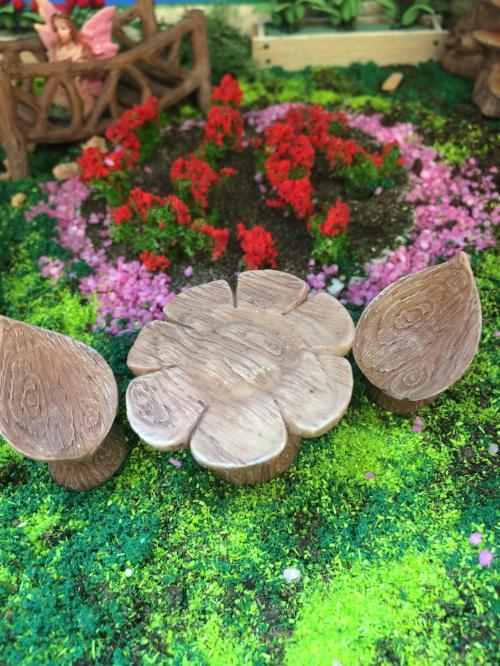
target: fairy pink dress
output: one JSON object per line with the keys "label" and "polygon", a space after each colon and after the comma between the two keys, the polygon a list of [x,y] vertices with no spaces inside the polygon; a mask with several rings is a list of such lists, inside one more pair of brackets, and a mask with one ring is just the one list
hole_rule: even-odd
{"label": "fairy pink dress", "polygon": [[[78,34],[82,42],[71,39],[67,44],[60,44],[51,22],[52,16],[57,13],[57,9],[47,0],[39,3],[39,13],[45,21],[45,25],[34,25],[40,38],[48,52],[50,62],[77,62],[95,58],[103,59],[116,55],[119,47],[111,41],[112,27],[112,21],[115,11],[115,7],[104,8],[87,21],[82,27]],[[84,116],[89,114],[92,108],[95,99],[101,93],[103,86],[102,76],[97,75],[77,77],[74,82],[83,103]],[[69,102],[66,90],[60,85],[54,97],[54,103],[68,107]]]}

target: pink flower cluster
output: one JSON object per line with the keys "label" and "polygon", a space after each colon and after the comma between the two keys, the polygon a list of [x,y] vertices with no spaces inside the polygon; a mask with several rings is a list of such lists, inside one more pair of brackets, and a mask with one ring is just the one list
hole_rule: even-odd
{"label": "pink flower cluster", "polygon": [[119,257],[115,265],[105,261],[96,269],[95,273],[82,279],[80,283],[80,290],[90,299],[95,296],[100,303],[97,320],[97,325],[114,334],[118,334],[126,330],[134,330],[137,326],[141,328],[154,319],[164,319],[162,309],[175,296],[175,292],[170,290],[169,285],[171,278],[164,273],[153,274],[147,270],[141,262],[137,261],[126,262],[123,257]]}
{"label": "pink flower cluster", "polygon": [[[168,287],[171,279],[166,273],[156,275],[148,272],[140,262],[136,261],[127,262],[122,256],[115,262],[109,261],[106,255],[105,247],[111,245],[108,228],[111,223],[110,217],[101,218],[97,215],[91,215],[88,221],[79,213],[81,206],[90,194],[90,190],[81,182],[77,176],[63,183],[51,182],[45,186],[48,200],[39,203],[27,213],[27,219],[32,219],[37,215],[43,213],[55,219],[56,225],[57,240],[60,245],[71,250],[73,254],[72,262],[84,259],[94,270],[94,274],[80,279],[80,289],[90,300],[96,298],[98,311],[97,326],[102,327],[112,334],[140,328],[153,319],[160,319],[164,317],[162,309],[176,294]],[[52,278],[52,284],[59,278],[64,268],[63,262],[42,256],[40,263],[42,274]],[[104,247],[97,251],[87,234],[87,224],[100,224],[104,227],[100,232]],[[71,263],[68,268],[71,272]]]}
{"label": "pink flower cluster", "polygon": [[[484,175],[472,157],[465,163],[458,174],[453,174],[453,168],[444,162],[438,152],[422,143],[411,124],[397,124],[391,127],[382,127],[380,115],[370,116],[360,115],[349,119],[349,124],[370,134],[383,144],[397,139],[409,173],[411,189],[404,199],[415,204],[415,228],[408,245],[401,245],[381,259],[365,265],[366,279],[352,281],[348,288],[347,297],[350,302],[359,305],[366,305],[384,288],[401,277],[435,264],[438,258],[448,259],[460,251],[469,248],[480,250],[495,244],[492,227],[500,222],[500,208],[493,205],[500,200],[493,181],[493,175],[497,170],[493,167],[490,174]],[[409,170],[418,159],[423,167],[418,175]]]}

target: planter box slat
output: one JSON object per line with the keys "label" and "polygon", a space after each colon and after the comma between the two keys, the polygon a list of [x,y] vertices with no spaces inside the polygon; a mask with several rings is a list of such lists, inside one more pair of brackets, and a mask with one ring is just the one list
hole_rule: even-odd
{"label": "planter box slat", "polygon": [[263,68],[275,66],[280,66],[289,71],[301,70],[307,66],[347,66],[354,62],[367,62],[372,61],[381,66],[394,65],[413,65],[431,59],[440,59],[448,33],[447,31],[428,29],[414,31],[408,30],[389,30],[338,33],[300,34],[273,36],[265,36],[263,26],[259,26],[257,33],[252,39],[252,54],[259,67]]}

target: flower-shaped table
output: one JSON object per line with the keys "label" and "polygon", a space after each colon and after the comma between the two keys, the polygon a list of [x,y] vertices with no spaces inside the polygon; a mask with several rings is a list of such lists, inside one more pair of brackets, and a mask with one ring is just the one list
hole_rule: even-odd
{"label": "flower-shaped table", "polygon": [[347,310],[332,296],[322,293],[307,301],[307,285],[297,277],[275,270],[243,272],[239,277],[235,298],[227,282],[220,280],[192,288],[180,294],[164,308],[167,321],[152,321],[140,333],[128,356],[128,365],[137,377],[129,385],[126,397],[128,418],[133,429],[145,442],[162,451],[177,450],[189,446],[198,463],[233,483],[254,483],[267,481],[290,467],[298,451],[299,438],[321,435],[339,421],[349,405],[353,383],[350,363],[341,357],[349,352],[354,339],[354,325]]}

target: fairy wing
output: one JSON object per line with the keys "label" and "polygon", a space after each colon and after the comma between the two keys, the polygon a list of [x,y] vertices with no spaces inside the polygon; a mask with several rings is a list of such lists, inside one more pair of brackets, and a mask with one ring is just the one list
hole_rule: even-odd
{"label": "fairy wing", "polygon": [[45,23],[41,25],[35,22],[34,26],[40,38],[46,49],[50,52],[54,50],[56,43],[56,34],[53,30],[51,24],[51,17],[57,12],[57,8],[48,0],[43,0],[38,3],[38,9],[40,16],[44,19]]}
{"label": "fairy wing", "polygon": [[99,11],[82,26],[80,32],[87,42],[96,58],[107,58],[116,55],[119,47],[112,42],[112,22],[116,7],[108,7]]}

